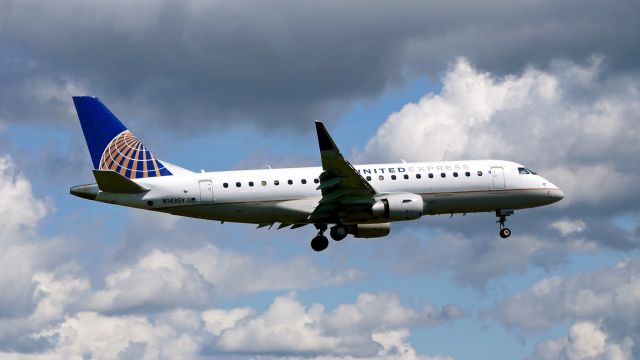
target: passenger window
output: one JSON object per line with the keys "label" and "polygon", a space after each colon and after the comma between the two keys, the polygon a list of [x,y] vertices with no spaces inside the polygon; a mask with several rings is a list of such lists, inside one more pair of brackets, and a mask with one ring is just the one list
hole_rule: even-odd
{"label": "passenger window", "polygon": [[301,182],[302,184],[306,184],[307,182],[307,180],[306,179],[302,179]]}
{"label": "passenger window", "polygon": [[477,176],[482,176],[483,175],[482,171],[477,171]]}
{"label": "passenger window", "polygon": [[446,177],[446,175],[443,171],[443,173],[441,173],[441,177],[444,178]]}
{"label": "passenger window", "polygon": [[408,174],[404,174],[404,179],[409,179],[409,175]]}
{"label": "passenger window", "polygon": [[240,182],[236,182],[236,187],[239,187],[237,188],[241,187],[241,183]]}
{"label": "passenger window", "polygon": [[268,185],[267,184],[267,181],[261,181],[261,185],[264,186]]}
{"label": "passenger window", "polygon": [[416,174],[416,179],[421,179],[421,174]]}
{"label": "passenger window", "polygon": [[470,172],[466,171],[468,172],[465,172],[465,176],[470,177]]}
{"label": "passenger window", "polygon": [[372,177],[371,179],[371,176],[366,176],[366,180],[369,181],[371,181]]}
{"label": "passenger window", "polygon": [[396,175],[391,175],[391,179],[394,180],[396,180]]}
{"label": "passenger window", "polygon": [[254,185],[254,182],[251,181],[247,184],[251,187],[255,186]]}
{"label": "passenger window", "polygon": [[433,178],[434,177],[433,173],[429,173],[428,176],[429,178]]}
{"label": "passenger window", "polygon": [[277,185],[275,186],[279,185],[279,180],[275,180],[274,183],[274,185]]}
{"label": "passenger window", "polygon": [[293,181],[292,180],[288,180],[288,184],[291,185],[293,184]]}
{"label": "passenger window", "polygon": [[228,183],[223,183],[223,187],[226,188],[228,188]]}
{"label": "passenger window", "polygon": [[384,180],[384,176],[383,175],[379,175],[379,180]]}
{"label": "passenger window", "polygon": [[318,184],[320,182],[318,178],[315,178],[314,181],[314,183]]}
{"label": "passenger window", "polygon": [[458,173],[456,172],[454,172],[453,175],[454,177],[458,177]]}

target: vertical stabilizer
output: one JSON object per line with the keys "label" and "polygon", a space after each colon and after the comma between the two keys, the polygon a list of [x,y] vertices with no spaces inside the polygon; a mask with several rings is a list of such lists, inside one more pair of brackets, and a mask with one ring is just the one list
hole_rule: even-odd
{"label": "vertical stabilizer", "polygon": [[98,170],[109,170],[117,172],[123,176],[130,179],[172,175],[172,173],[158,160],[150,152],[118,119],[98,98],[90,96],[75,96],[73,100],[89,150],[94,168]]}

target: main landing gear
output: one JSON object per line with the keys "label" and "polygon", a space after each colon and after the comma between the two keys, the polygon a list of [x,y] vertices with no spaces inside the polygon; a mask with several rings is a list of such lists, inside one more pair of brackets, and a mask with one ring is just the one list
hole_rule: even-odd
{"label": "main landing gear", "polygon": [[[324,232],[328,229],[326,224],[317,224],[315,225],[318,230],[318,234],[312,239],[311,244],[311,248],[315,251],[319,252],[324,250],[329,246],[329,242],[326,236],[324,236]],[[332,239],[336,241],[340,241],[344,239],[349,233],[346,227],[341,224],[337,224],[330,229],[330,235]]]}
{"label": "main landing gear", "polygon": [[496,211],[496,215],[499,219],[497,222],[500,226],[499,234],[501,238],[507,238],[511,235],[511,231],[509,228],[505,227],[506,219],[506,218],[514,213],[514,211],[510,209],[501,209]]}

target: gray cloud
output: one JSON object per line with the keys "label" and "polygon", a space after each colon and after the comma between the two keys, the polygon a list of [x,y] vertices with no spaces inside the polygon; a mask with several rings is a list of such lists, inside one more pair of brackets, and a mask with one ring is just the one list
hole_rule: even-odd
{"label": "gray cloud", "polygon": [[250,121],[270,130],[274,124],[298,128],[316,118],[333,119],[353,100],[373,97],[417,73],[440,74],[453,57],[464,55],[483,68],[499,73],[518,71],[526,64],[546,65],[551,58],[583,59],[593,53],[605,55],[609,69],[618,71],[637,70],[639,51],[633,42],[640,30],[636,17],[639,5],[632,1],[599,2],[595,1],[541,2],[526,4],[500,0],[488,2],[462,1],[445,3],[408,1],[398,3],[362,1],[346,2],[281,1],[266,3],[254,1],[214,2],[193,1],[87,2],[72,0],[61,3],[4,0],[0,3],[1,79],[4,85],[0,91],[2,121],[67,119],[73,117],[68,96],[79,93],[90,93],[100,96],[123,116],[134,119],[142,117],[166,128],[188,132],[211,126],[227,126],[230,121]]}
{"label": "gray cloud", "polygon": [[[550,326],[560,323],[573,323],[567,337],[544,341],[538,345],[534,358],[544,359],[551,358],[574,359],[587,357],[597,359],[628,359],[638,357],[640,334],[640,296],[638,292],[640,275],[640,258],[631,257],[611,267],[564,277],[555,276],[542,279],[529,289],[513,296],[496,305],[494,310],[497,318],[505,324],[525,332],[547,330]],[[589,356],[577,356],[583,352],[591,352]],[[592,343],[600,346],[584,346]]]}

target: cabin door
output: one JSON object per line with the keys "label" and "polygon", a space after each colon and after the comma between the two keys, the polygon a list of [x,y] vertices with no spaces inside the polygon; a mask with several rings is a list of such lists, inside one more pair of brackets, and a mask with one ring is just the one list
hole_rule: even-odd
{"label": "cabin door", "polygon": [[209,203],[214,202],[214,198],[212,182],[211,180],[202,180],[199,182],[200,190],[200,202],[205,203]]}
{"label": "cabin door", "polygon": [[501,190],[505,189],[505,180],[504,169],[501,167],[494,167],[490,169],[492,170],[491,171],[493,183],[493,190]]}

